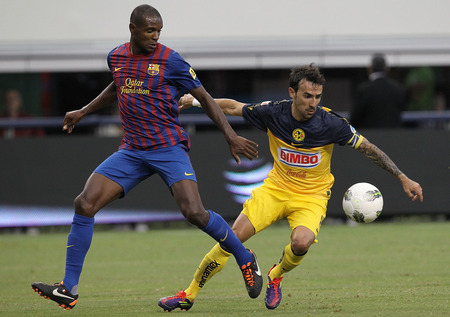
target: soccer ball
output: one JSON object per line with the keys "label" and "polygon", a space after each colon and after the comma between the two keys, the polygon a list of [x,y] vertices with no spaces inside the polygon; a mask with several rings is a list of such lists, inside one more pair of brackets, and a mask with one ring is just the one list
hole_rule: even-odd
{"label": "soccer ball", "polygon": [[383,198],[381,192],[372,184],[361,182],[353,185],[345,192],[342,203],[343,209],[348,218],[359,223],[369,223],[378,218],[382,211],[383,205]]}

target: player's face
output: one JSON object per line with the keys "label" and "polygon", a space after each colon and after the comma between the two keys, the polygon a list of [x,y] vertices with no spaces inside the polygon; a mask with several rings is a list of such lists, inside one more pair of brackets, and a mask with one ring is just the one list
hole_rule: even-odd
{"label": "player's face", "polygon": [[130,38],[132,53],[138,55],[139,55],[152,53],[155,49],[160,36],[161,30],[163,26],[162,19],[158,16],[146,16],[140,25],[135,25],[134,23],[130,23],[131,40]]}
{"label": "player's face", "polygon": [[321,99],[322,95],[323,87],[322,85],[314,84],[310,81],[302,80],[299,85],[298,91],[296,91],[290,87],[289,90],[290,97],[293,99],[292,108],[292,113],[295,119],[299,121],[305,121],[311,118],[314,114]]}

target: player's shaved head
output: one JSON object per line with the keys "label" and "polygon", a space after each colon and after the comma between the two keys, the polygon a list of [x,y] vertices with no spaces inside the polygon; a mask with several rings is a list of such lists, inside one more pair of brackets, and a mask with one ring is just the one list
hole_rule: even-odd
{"label": "player's shaved head", "polygon": [[153,7],[149,5],[145,4],[144,4],[135,8],[132,12],[130,18],[130,23],[132,23],[137,26],[141,26],[144,22],[144,20],[148,17],[156,17],[162,20],[162,18],[159,12]]}

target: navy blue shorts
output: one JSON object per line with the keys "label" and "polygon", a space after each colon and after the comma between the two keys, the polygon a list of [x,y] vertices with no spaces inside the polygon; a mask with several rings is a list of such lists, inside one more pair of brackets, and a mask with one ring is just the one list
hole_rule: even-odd
{"label": "navy blue shorts", "polygon": [[176,182],[187,179],[197,181],[195,175],[189,156],[186,150],[181,145],[160,149],[143,151],[122,149],[114,153],[99,165],[94,171],[118,183],[124,190],[124,196],[139,183],[156,173],[162,178],[169,188]]}

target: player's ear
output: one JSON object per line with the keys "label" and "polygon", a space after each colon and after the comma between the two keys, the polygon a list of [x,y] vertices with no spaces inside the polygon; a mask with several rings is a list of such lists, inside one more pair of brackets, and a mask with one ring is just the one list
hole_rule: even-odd
{"label": "player's ear", "polygon": [[136,25],[135,24],[130,22],[129,27],[130,32],[133,33],[136,27]]}
{"label": "player's ear", "polygon": [[288,91],[291,98],[292,99],[294,99],[295,95],[295,90],[291,87],[289,87]]}

